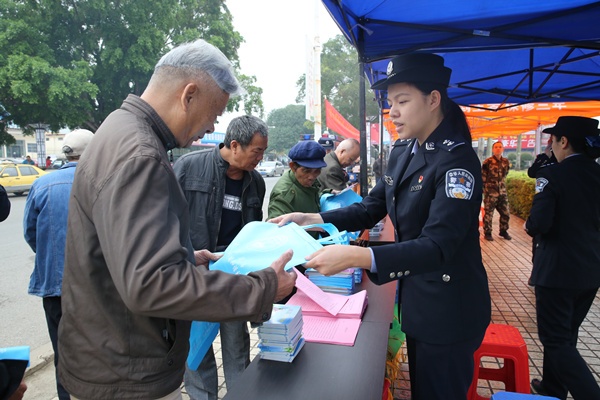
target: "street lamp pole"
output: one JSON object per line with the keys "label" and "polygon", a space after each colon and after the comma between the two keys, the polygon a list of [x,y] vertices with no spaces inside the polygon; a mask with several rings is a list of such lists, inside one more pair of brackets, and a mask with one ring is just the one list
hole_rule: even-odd
{"label": "street lamp pole", "polygon": [[37,165],[40,167],[45,167],[46,151],[46,140],[45,136],[47,125],[41,123],[37,123],[31,126],[35,129],[36,137],[37,159]]}

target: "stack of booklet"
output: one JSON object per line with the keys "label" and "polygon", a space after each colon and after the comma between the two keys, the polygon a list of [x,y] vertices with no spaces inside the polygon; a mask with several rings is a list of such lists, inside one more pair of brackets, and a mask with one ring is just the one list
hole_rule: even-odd
{"label": "stack of booklet", "polygon": [[309,279],[313,283],[325,292],[346,295],[352,294],[354,292],[356,280],[355,277],[355,268],[349,268],[337,274],[329,276],[323,275],[311,268],[307,270],[305,274]]}
{"label": "stack of booklet", "polygon": [[259,356],[263,359],[288,362],[292,362],[300,350],[304,345],[305,341],[302,335],[303,325],[302,310],[300,306],[292,305],[283,305],[275,304],[269,321],[265,322],[257,329],[259,340],[258,348],[260,349]]}

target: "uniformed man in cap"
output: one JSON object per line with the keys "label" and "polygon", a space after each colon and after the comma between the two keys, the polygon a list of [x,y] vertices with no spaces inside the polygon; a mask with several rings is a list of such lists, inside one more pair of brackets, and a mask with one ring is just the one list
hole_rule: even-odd
{"label": "uniformed man in cap", "polygon": [[473,354],[481,344],[491,316],[491,305],[486,273],[482,263],[478,229],[482,190],[480,163],[471,145],[471,135],[464,115],[459,106],[448,98],[447,93],[451,70],[445,66],[443,58],[434,54],[414,53],[395,57],[389,64],[386,79],[373,85],[374,89],[387,90],[391,118],[401,139],[411,139],[404,151],[392,149],[387,169],[382,178],[361,203],[318,214],[291,214],[272,220],[280,225],[292,221],[302,225],[325,222],[334,223],[340,230],[355,231],[372,227],[387,214],[394,226],[397,242],[371,248],[333,245],[327,246],[307,258],[306,268],[314,268],[327,276],[350,267],[362,267],[377,285],[398,280],[402,319],[402,330],[406,333],[412,400],[465,399],[472,381],[474,366]]}
{"label": "uniformed man in cap", "polygon": [[326,154],[328,154],[333,151],[334,147],[334,140],[328,137],[322,137],[318,139],[318,143],[325,149]]}
{"label": "uniformed man in cap", "polygon": [[529,236],[535,236],[536,249],[531,280],[535,287],[538,336],[544,348],[542,380],[533,379],[531,383],[533,392],[563,399],[570,393],[573,399],[600,399],[600,388],[595,377],[577,349],[578,331],[594,300],[600,284],[600,185],[600,166],[593,160],[600,155],[600,140],[597,119],[566,116],[558,119],[555,126],[543,131],[552,135],[552,149],[558,163],[539,169],[536,181],[536,190],[530,215],[524,225]]}

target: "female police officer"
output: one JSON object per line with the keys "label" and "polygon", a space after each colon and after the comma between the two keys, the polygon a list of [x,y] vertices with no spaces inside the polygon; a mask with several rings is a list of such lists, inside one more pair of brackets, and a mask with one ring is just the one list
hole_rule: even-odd
{"label": "female police officer", "polygon": [[402,329],[406,333],[412,396],[414,400],[465,399],[473,376],[473,354],[480,345],[490,320],[491,308],[487,277],[481,258],[478,227],[478,219],[482,198],[482,184],[480,163],[471,145],[470,132],[463,113],[457,105],[449,99],[446,92],[451,72],[444,64],[443,58],[432,54],[414,53],[395,57],[388,65],[387,78],[374,84],[373,89],[387,89],[391,118],[401,139],[412,139],[404,152],[392,154],[386,172],[376,186],[362,202],[348,207],[318,214],[289,214],[271,220],[281,225],[291,221],[301,224],[332,222],[340,229],[351,231],[372,227],[388,213],[394,225],[397,241],[393,244],[369,248],[354,246],[327,246],[308,257],[307,268],[314,268],[328,276],[349,267],[360,267],[366,269],[371,280],[379,284],[398,279],[402,308]]}

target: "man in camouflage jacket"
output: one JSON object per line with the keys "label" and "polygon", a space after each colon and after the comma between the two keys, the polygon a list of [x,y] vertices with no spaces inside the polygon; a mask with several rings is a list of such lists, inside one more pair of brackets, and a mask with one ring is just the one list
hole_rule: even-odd
{"label": "man in camouflage jacket", "polygon": [[509,223],[509,210],[506,186],[506,179],[509,169],[509,159],[502,157],[503,149],[503,143],[499,141],[494,144],[492,149],[493,155],[484,161],[482,167],[482,171],[484,199],[484,216],[483,220],[484,226],[484,236],[486,240],[493,241],[492,232],[492,225],[493,213],[496,208],[500,215],[500,230],[499,235],[505,239],[510,241],[511,237],[508,233]]}

